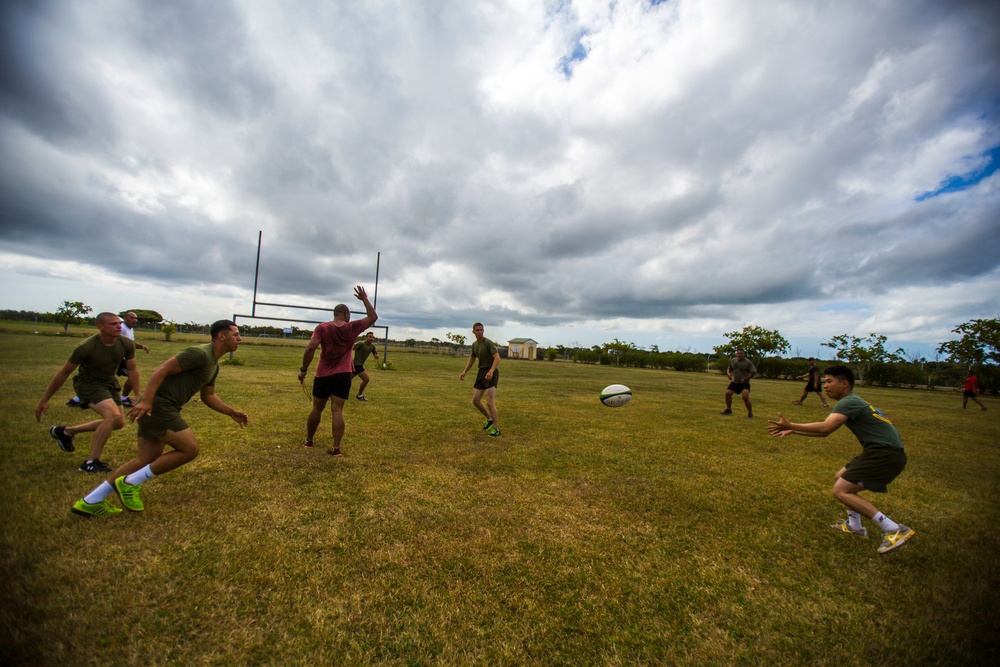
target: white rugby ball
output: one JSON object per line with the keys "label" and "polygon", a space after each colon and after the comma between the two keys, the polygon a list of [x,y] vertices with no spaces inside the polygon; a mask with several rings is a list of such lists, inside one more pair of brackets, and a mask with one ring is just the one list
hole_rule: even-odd
{"label": "white rugby ball", "polygon": [[624,385],[618,384],[614,384],[606,387],[601,391],[600,399],[603,404],[610,407],[618,407],[626,405],[632,398],[632,393],[630,388]]}

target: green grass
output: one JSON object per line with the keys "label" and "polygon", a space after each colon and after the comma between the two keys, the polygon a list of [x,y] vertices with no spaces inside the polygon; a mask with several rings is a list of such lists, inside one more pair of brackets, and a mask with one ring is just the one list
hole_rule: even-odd
{"label": "green grass", "polygon": [[[247,430],[196,403],[184,410],[203,447],[197,461],[144,485],[145,512],[92,520],[71,515],[68,507],[99,481],[75,471],[81,457],[62,453],[47,434],[48,425],[82,420],[82,412],[63,407],[70,387],[58,393],[41,425],[32,418],[35,402],[78,338],[0,333],[2,503],[0,658],[5,664],[59,665],[194,664],[507,664],[623,665],[644,664],[989,664],[997,658],[998,520],[1000,405],[987,400],[990,411],[961,410],[959,393],[859,388],[899,426],[911,460],[907,471],[875,503],[890,516],[914,527],[919,534],[898,553],[877,556],[877,543],[836,535],[826,527],[844,514],[830,494],[833,473],[860,449],[846,428],[825,439],[768,437],[764,418],[780,411],[797,420],[820,420],[826,413],[812,395],[804,407],[791,406],[801,383],[754,381],[755,420],[719,417],[726,382],[721,376],[587,366],[558,362],[503,362],[498,404],[503,438],[487,439],[471,402],[472,380],[458,381],[465,358],[391,352],[392,373],[370,366],[369,404],[349,404],[343,459],[329,458],[329,414],[324,416],[315,450],[301,448],[309,401],[296,380],[302,347],[245,344],[237,354],[246,365],[222,367],[217,388],[224,400],[251,415]],[[143,377],[190,342],[167,342],[150,337],[153,352],[138,358]],[[631,386],[636,398],[624,408],[605,409],[596,398],[603,385],[620,382]],[[118,465],[134,455],[134,425],[113,435],[104,458]]]}

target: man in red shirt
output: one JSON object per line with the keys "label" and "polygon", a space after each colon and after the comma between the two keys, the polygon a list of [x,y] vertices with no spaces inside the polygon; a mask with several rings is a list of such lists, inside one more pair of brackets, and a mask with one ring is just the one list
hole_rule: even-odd
{"label": "man in red shirt", "polygon": [[298,378],[302,384],[317,348],[321,348],[320,358],[313,384],[313,407],[307,419],[307,436],[304,447],[312,447],[315,433],[321,421],[322,414],[329,399],[331,403],[333,446],[328,452],[334,456],[341,456],[340,445],[345,429],[343,410],[346,401],[349,397],[354,368],[352,354],[354,344],[359,334],[373,325],[378,316],[363,287],[359,285],[354,290],[355,297],[363,302],[367,314],[361,319],[351,323],[351,312],[346,304],[340,304],[335,307],[333,320],[317,326],[305,351]]}
{"label": "man in red shirt", "polygon": [[968,377],[964,384],[963,399],[963,409],[967,408],[967,403],[969,398],[980,406],[982,410],[986,410],[986,408],[977,398],[977,394],[979,390],[978,385],[978,381],[974,374],[974,372],[970,369]]}

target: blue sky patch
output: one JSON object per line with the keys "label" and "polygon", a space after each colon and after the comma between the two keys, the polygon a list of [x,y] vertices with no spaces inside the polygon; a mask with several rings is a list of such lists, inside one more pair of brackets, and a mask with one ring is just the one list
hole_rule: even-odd
{"label": "blue sky patch", "polygon": [[982,166],[976,169],[961,175],[953,175],[942,181],[937,189],[919,194],[915,197],[915,201],[921,202],[927,199],[943,194],[961,191],[970,188],[990,176],[1000,168],[1000,146],[995,146],[982,153],[978,156],[986,158]]}
{"label": "blue sky patch", "polygon": [[588,34],[586,31],[581,31],[577,36],[571,52],[560,60],[559,67],[565,78],[568,79],[572,77],[573,63],[583,61],[587,56],[589,52],[588,48],[584,46],[581,40]]}

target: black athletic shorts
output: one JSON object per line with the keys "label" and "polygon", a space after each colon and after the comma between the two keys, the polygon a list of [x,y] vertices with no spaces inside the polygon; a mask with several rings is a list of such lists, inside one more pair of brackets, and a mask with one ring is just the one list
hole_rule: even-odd
{"label": "black athletic shorts", "polygon": [[360,375],[360,374],[365,372],[365,369],[363,365],[359,365],[355,364],[354,367],[353,376],[355,376]]}
{"label": "black athletic shorts", "polygon": [[842,476],[845,480],[861,486],[870,491],[882,493],[887,492],[887,485],[895,479],[904,469],[907,463],[907,457],[904,449],[888,448],[867,448],[845,465],[846,470]]}
{"label": "black athletic shorts", "polygon": [[484,390],[497,387],[499,380],[499,369],[494,370],[491,380],[485,380],[485,374],[489,371],[489,367],[488,367],[478,369],[476,380],[473,388],[479,390]]}
{"label": "black athletic shorts", "polygon": [[315,377],[313,385],[313,396],[322,399],[326,399],[332,396],[347,400],[350,395],[352,378],[353,372],[345,372],[321,377]]}
{"label": "black athletic shorts", "polygon": [[974,398],[977,396],[976,392],[968,390],[964,390],[963,395],[964,397],[969,398]]}
{"label": "black athletic shorts", "polygon": [[744,390],[749,391],[750,389],[750,381],[739,383],[741,382],[731,382],[728,387],[728,391],[741,394]]}
{"label": "black athletic shorts", "polygon": [[810,392],[821,393],[822,391],[822,387],[817,387],[811,384],[807,384],[805,390],[806,392]]}

